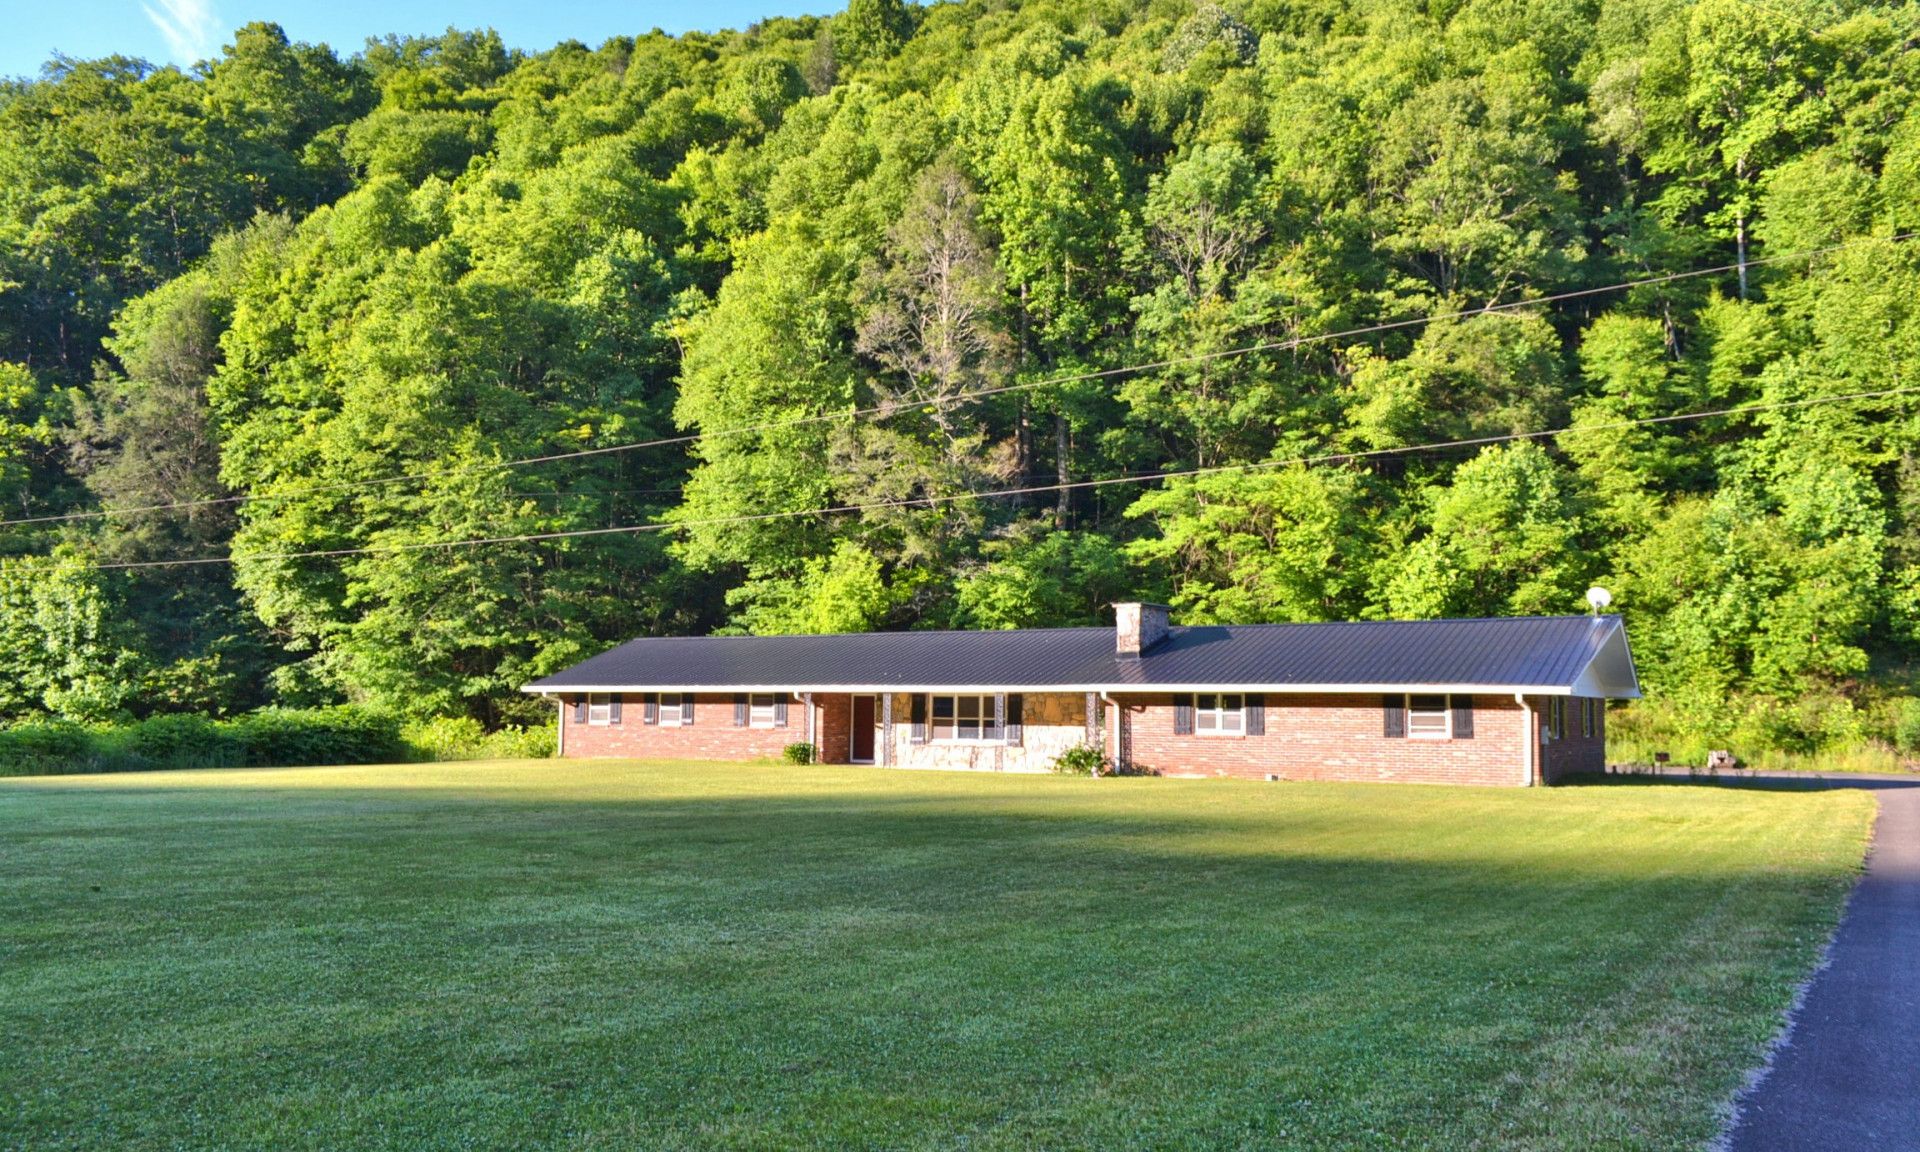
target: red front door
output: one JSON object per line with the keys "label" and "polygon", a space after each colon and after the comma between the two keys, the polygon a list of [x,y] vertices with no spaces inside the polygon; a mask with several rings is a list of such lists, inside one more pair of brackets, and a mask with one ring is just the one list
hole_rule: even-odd
{"label": "red front door", "polygon": [[855,695],[852,702],[851,739],[851,760],[860,763],[870,763],[874,761],[876,725],[876,698],[868,695]]}

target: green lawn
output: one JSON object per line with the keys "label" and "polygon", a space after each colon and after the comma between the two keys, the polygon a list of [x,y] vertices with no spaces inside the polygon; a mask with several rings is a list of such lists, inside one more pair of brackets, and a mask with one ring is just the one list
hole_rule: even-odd
{"label": "green lawn", "polygon": [[458,1148],[1697,1147],[1762,1047],[1828,933],[1861,858],[1873,804],[1862,792],[1784,793],[1651,784],[1518,790],[1015,777],[860,769],[575,762],[510,762],[0,780],[0,1148]]}

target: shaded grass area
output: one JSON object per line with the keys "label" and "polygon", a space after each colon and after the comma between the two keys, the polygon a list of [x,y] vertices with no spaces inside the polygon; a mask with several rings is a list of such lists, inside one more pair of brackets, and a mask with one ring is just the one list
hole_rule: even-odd
{"label": "shaded grass area", "polygon": [[999,776],[815,767],[536,761],[81,777],[0,782],[0,1146],[32,1147],[544,1148],[1693,1147],[1706,1138],[1833,926],[1871,825],[1870,796],[1655,786],[1512,790]]}

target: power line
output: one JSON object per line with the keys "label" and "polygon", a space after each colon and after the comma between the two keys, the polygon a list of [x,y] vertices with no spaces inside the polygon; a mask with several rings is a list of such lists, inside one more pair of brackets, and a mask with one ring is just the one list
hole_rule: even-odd
{"label": "power line", "polygon": [[1897,388],[1722,408],[1529,432],[1510,433],[1349,452],[1326,453],[1279,460],[1212,466],[996,490],[910,498],[820,508],[456,540],[166,560],[71,564],[60,563],[11,568],[0,562],[0,571],[31,573],[80,570],[117,570],[183,567],[274,560],[317,559],[556,540],[669,531],[692,527],[717,527],[903,508],[932,508],[973,500],[996,499],[1291,467],[1354,462],[1405,454],[1556,438],[1571,433],[1580,434],[1919,394],[1920,385]]}
{"label": "power line", "polygon": [[1860,237],[1817,248],[1643,278],[1451,312],[1380,323],[1333,332],[1257,343],[1226,349],[960,392],[945,398],[923,402],[898,402],[700,432],[485,464],[360,480],[315,484],[280,492],[258,493],[0,520],[0,528],[79,521],[267,501],[285,501],[311,495],[458,476],[698,442],[867,417],[886,419],[904,411],[956,405],[990,397],[1080,382],[1106,379],[1273,351],[1283,351],[1449,321],[1538,307],[1597,295],[1734,272],[1740,269],[1815,258],[1866,243],[1900,243],[1920,235],[1912,231],[1885,237]]}

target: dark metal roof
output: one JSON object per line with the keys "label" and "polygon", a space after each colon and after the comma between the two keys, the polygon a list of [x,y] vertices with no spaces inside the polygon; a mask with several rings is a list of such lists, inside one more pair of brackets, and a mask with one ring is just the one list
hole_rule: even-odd
{"label": "dark metal roof", "polygon": [[1100,627],[979,632],[908,632],[794,636],[645,638],[634,640],[528,686],[529,691],[753,688],[779,690],[971,688],[1109,690],[1191,687],[1303,688],[1323,691],[1429,686],[1587,690],[1610,695],[1638,695],[1621,623],[1615,615],[1452,620],[1172,627],[1169,636],[1137,659],[1116,656],[1114,630]]}

